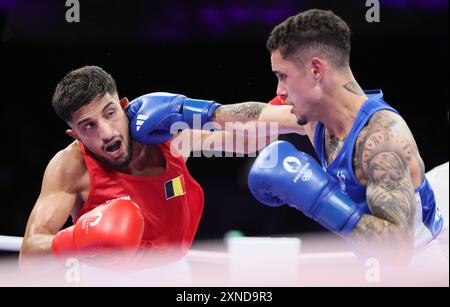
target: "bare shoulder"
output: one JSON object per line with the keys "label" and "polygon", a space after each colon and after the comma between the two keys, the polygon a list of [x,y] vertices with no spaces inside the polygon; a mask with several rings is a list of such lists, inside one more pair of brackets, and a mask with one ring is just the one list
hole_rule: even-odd
{"label": "bare shoulder", "polygon": [[410,132],[404,119],[398,114],[389,110],[380,110],[372,115],[365,128],[366,129],[372,130],[376,129],[395,128],[400,131],[401,129],[403,133],[407,132],[411,133]]}
{"label": "bare shoulder", "polygon": [[367,174],[368,166],[373,158],[382,153],[394,153],[409,170],[415,186],[419,186],[424,176],[424,172],[425,168],[415,141],[413,135],[404,119],[399,115],[393,112],[386,110],[382,110],[375,113],[368,122],[366,126],[362,129],[357,139],[355,147],[354,162],[355,173],[358,178],[363,178]]}
{"label": "bare shoulder", "polygon": [[50,183],[52,185],[60,187],[65,186],[69,186],[75,189],[81,179],[86,175],[87,169],[78,143],[75,141],[62,150],[55,154],[55,155],[50,161],[46,169],[44,176],[44,182]]}

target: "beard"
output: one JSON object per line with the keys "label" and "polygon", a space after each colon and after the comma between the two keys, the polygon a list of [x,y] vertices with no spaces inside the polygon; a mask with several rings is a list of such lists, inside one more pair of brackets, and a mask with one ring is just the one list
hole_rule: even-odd
{"label": "beard", "polygon": [[301,126],[302,126],[308,123],[308,121],[306,117],[304,116],[299,116],[297,119],[297,124]]}

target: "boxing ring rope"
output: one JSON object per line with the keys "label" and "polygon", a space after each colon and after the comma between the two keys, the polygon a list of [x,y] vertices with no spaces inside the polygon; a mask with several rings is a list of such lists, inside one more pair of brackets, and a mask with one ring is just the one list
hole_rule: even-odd
{"label": "boxing ring rope", "polygon": [[[330,258],[343,261],[351,261],[356,260],[356,255],[352,252],[331,252],[327,253],[309,253],[300,255],[299,258],[300,262],[308,263],[312,262],[325,260]],[[203,261],[208,263],[221,262],[226,262],[230,257],[227,253],[221,252],[206,251],[194,250],[190,250],[186,257],[196,259],[196,261]],[[23,237],[11,236],[0,235],[0,251],[15,252],[19,252],[23,241]]]}
{"label": "boxing ring rope", "polygon": [[22,244],[23,239],[22,237],[12,236],[8,236],[0,235],[0,251],[4,251],[17,252],[19,251]]}

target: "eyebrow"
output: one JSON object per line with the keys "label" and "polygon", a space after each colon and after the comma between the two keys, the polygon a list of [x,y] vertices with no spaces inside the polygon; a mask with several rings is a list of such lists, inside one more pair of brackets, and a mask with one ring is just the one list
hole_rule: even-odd
{"label": "eyebrow", "polygon": [[[89,117],[83,119],[78,121],[76,125],[79,126],[84,123],[91,120],[91,118]],[[113,103],[115,102],[111,101],[110,102],[109,101],[103,109],[102,109],[101,113],[103,113],[107,108],[111,106],[111,104],[115,104]]]}
{"label": "eyebrow", "polygon": [[284,74],[282,72],[275,70],[273,70],[273,73],[276,75]]}

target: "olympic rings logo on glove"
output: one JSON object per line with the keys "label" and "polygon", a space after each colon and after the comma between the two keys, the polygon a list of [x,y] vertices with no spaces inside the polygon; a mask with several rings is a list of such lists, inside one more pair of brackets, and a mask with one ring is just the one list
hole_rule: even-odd
{"label": "olympic rings logo on glove", "polygon": [[311,169],[307,169],[301,178],[303,182],[304,181],[305,183],[305,181],[309,181],[312,177],[312,171]]}

